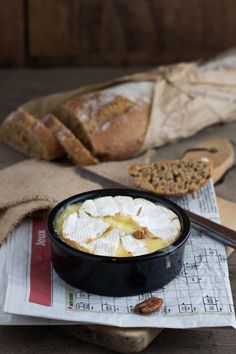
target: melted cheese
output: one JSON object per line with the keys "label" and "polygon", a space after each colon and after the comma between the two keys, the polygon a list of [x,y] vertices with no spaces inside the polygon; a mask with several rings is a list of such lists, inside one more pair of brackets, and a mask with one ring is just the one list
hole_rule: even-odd
{"label": "melted cheese", "polygon": [[[82,204],[72,205],[65,209],[57,219],[55,223],[55,228],[58,234],[62,239],[73,247],[88,252],[100,255],[121,257],[134,256],[150,253],[167,246],[174,242],[179,235],[181,230],[180,222],[176,214],[164,207],[141,198],[134,199],[130,197],[122,196],[104,197],[93,200],[87,200]],[[136,239],[133,235],[134,232],[143,228],[144,226],[147,232],[144,239]]]}

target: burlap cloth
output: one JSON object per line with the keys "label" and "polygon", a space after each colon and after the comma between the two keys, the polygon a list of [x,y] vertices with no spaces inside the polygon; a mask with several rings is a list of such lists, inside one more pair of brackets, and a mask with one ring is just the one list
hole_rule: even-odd
{"label": "burlap cloth", "polygon": [[[49,209],[64,199],[76,194],[87,191],[101,188],[100,184],[91,181],[80,176],[76,167],[69,166],[62,163],[56,163],[29,159],[11,166],[5,169],[0,172],[0,246],[18,223],[26,216],[37,210]],[[89,167],[88,169],[108,178],[128,186],[132,186],[132,181],[127,172],[128,164],[136,162],[149,162],[152,155],[152,151],[134,159],[117,162],[102,163],[98,165]],[[107,184],[107,188],[112,187]]]}

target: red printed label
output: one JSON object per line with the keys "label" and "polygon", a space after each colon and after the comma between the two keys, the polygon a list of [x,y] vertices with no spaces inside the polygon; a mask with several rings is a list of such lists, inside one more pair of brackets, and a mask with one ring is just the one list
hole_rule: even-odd
{"label": "red printed label", "polygon": [[51,306],[52,302],[52,277],[51,254],[51,246],[50,241],[46,233],[45,219],[39,218],[33,218],[32,239],[32,251],[31,255],[30,276],[30,288],[29,301],[35,303],[46,306]]}

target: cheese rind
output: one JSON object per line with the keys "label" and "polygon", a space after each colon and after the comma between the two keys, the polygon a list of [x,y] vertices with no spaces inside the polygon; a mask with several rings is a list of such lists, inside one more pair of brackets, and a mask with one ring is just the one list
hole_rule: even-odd
{"label": "cheese rind", "polygon": [[119,209],[113,197],[107,196],[109,197],[103,197],[92,200],[86,200],[83,204],[81,208],[81,210],[87,212],[89,215],[97,217],[100,216],[114,215],[119,212]]}
{"label": "cheese rind", "polygon": [[141,208],[140,214],[132,217],[139,225],[143,227],[147,227],[150,232],[152,233],[152,237],[158,237],[163,239],[172,241],[178,236],[181,228],[179,219],[178,219],[177,215],[170,210],[162,206],[153,204],[149,201],[142,199],[137,199],[136,202]]}
{"label": "cheese rind", "polygon": [[128,215],[131,216],[137,215],[140,206],[135,203],[135,199],[131,198],[133,197],[123,196],[115,196],[114,199],[118,207],[120,212]]}
{"label": "cheese rind", "polygon": [[121,238],[122,244],[124,248],[127,252],[133,256],[136,256],[143,255],[148,253],[148,251],[144,244],[141,240],[137,240],[131,235],[126,235]]}
{"label": "cheese rind", "polygon": [[90,242],[82,244],[82,247],[89,250],[98,255],[111,256],[111,257],[116,255],[116,251],[118,247],[118,245],[120,241],[121,230],[114,228],[105,236]]}
{"label": "cheese rind", "polygon": [[89,216],[83,218],[79,218],[77,213],[74,213],[67,216],[63,224],[63,233],[64,237],[77,242],[80,244],[89,240],[94,239],[97,237],[102,235],[109,226],[109,225],[102,220],[94,218],[93,218]]}

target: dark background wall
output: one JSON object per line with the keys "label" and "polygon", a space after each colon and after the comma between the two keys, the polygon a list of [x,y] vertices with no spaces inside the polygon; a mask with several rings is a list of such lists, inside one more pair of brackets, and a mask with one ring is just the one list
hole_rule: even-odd
{"label": "dark background wall", "polygon": [[86,66],[93,65],[142,65],[166,63],[176,61],[202,58],[206,59],[225,49],[236,45],[236,0],[231,0],[0,0],[0,66],[49,66],[72,65]]}

